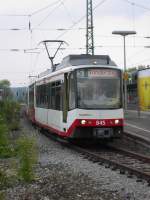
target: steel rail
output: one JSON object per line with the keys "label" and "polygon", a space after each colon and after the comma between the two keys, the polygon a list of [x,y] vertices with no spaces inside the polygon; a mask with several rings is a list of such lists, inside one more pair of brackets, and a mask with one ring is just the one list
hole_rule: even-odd
{"label": "steel rail", "polygon": [[141,142],[146,145],[150,145],[150,139],[145,137],[141,135],[135,134],[131,132],[126,132],[128,131],[124,132],[124,136],[128,138],[130,138],[136,141],[137,142],[141,143]]}
{"label": "steel rail", "polygon": [[[103,165],[104,164],[106,168],[110,168],[109,167],[113,170],[120,170],[120,174],[127,174],[128,177],[136,176],[138,181],[146,180],[149,186],[150,186],[150,157],[147,157],[127,150],[115,147],[107,146],[103,152],[100,148],[94,150],[88,149],[84,147],[84,148],[73,143],[70,143],[65,140],[53,136],[50,137],[50,134],[45,134],[49,137],[54,140],[61,143],[61,145],[62,145],[76,151],[83,155],[84,157],[92,161],[92,162],[96,162]],[[113,153],[112,154],[112,155],[109,154]],[[116,156],[120,155],[119,156],[119,157]]]}
{"label": "steel rail", "polygon": [[[131,162],[128,163],[124,158],[124,162],[122,162],[118,157],[116,162],[113,158],[110,158],[110,154],[108,157],[104,155],[100,155],[100,151],[96,152],[91,152],[93,151],[74,145],[70,145],[69,143],[69,148],[70,146],[72,150],[73,149],[82,154],[87,158],[90,160],[91,160],[100,164],[104,164],[106,168],[112,168],[112,170],[116,170],[119,169],[121,174],[125,174],[126,172],[128,173],[128,177],[132,177],[134,175],[138,178],[137,181],[142,181],[142,179],[147,181],[147,182],[150,187],[150,164],[149,167],[148,172],[146,171],[142,171],[139,163],[138,163],[138,167],[133,167],[129,166],[132,162],[132,158],[137,159],[138,162],[141,161],[142,159],[143,163],[140,164],[143,166],[143,170],[144,168],[144,164],[148,165],[150,163],[150,159],[148,156],[148,162],[146,162],[146,156],[139,155],[132,152],[127,151],[119,149],[118,152],[117,152],[117,148],[115,149],[116,153],[120,153],[122,150],[122,154],[124,157],[126,153],[128,157],[129,160],[131,156]],[[108,151],[104,152],[107,153],[107,152]],[[132,156],[136,155],[135,156],[135,157]],[[145,161],[145,163],[143,162]],[[68,147],[68,144],[67,145]]]}

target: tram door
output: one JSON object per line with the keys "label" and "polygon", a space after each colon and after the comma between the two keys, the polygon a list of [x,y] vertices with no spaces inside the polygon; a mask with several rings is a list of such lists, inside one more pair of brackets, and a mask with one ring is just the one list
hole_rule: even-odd
{"label": "tram door", "polygon": [[65,74],[64,81],[64,87],[63,102],[63,122],[67,122],[68,110],[70,111],[74,109],[75,109],[75,96],[76,98],[75,93],[75,77],[74,79],[75,75],[74,72],[72,72],[68,74]]}
{"label": "tram door", "polygon": [[49,98],[48,96],[49,101],[47,102],[49,102],[48,107],[48,116],[47,123],[48,123],[47,125],[53,128],[60,130],[61,128],[62,119],[62,115],[60,114],[62,109],[61,106],[62,108],[61,104],[62,98],[61,92],[62,94],[62,87],[61,80],[56,80],[58,81],[51,82],[48,87],[49,93],[48,91],[49,95]]}

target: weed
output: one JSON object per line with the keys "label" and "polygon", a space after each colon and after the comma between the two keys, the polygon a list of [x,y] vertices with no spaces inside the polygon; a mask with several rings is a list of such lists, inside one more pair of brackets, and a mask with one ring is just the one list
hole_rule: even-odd
{"label": "weed", "polygon": [[5,200],[5,196],[4,192],[0,192],[0,200]]}
{"label": "weed", "polygon": [[10,151],[11,151],[9,147],[10,145],[8,137],[8,129],[2,117],[0,115],[0,157],[4,158],[5,157],[9,157],[10,155]]}
{"label": "weed", "polygon": [[0,104],[0,114],[5,122],[6,123],[7,123],[10,130],[15,130],[19,129],[20,113],[20,105],[17,103],[13,101],[8,100],[6,101],[1,101]]}
{"label": "weed", "polygon": [[32,182],[30,181],[34,180],[34,173],[33,168],[37,161],[37,147],[35,139],[36,138],[24,136],[20,138],[17,143],[18,144],[17,147],[20,164],[19,171],[19,176],[26,182]]}
{"label": "weed", "polygon": [[6,173],[5,174],[4,170],[0,169],[0,188],[3,188],[7,186],[8,184],[8,179]]}

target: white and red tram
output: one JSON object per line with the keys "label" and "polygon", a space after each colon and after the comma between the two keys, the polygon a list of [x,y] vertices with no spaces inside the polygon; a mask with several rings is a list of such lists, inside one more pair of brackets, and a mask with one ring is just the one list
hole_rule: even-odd
{"label": "white and red tram", "polygon": [[39,78],[29,86],[28,99],[28,115],[31,121],[39,126],[63,137],[68,138],[98,138],[102,139],[117,138],[121,136],[123,132],[123,121],[124,115],[123,116],[122,92],[122,72],[108,56],[104,55],[69,55],[63,59],[62,63],[56,66],[56,70],[47,74],[43,77]]}

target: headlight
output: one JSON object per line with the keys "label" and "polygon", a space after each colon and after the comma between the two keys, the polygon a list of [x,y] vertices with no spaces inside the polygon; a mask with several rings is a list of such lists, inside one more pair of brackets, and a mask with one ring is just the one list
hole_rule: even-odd
{"label": "headlight", "polygon": [[115,124],[119,124],[119,120],[117,120],[119,119],[115,120]]}
{"label": "headlight", "polygon": [[83,125],[84,125],[88,122],[85,120],[81,120],[80,124],[81,123]]}

